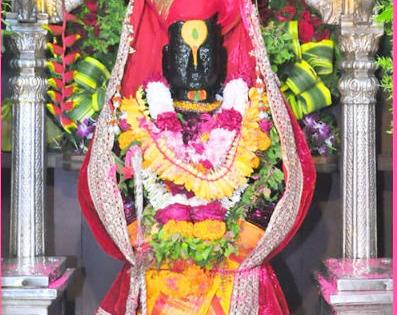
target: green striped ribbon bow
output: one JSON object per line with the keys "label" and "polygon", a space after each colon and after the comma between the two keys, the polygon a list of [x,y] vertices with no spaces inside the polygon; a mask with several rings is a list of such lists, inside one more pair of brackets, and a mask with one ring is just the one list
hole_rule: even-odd
{"label": "green striped ribbon bow", "polygon": [[297,57],[297,60],[289,71],[289,75],[281,89],[286,96],[291,106],[293,112],[297,119],[302,119],[304,116],[321,109],[332,104],[332,100],[330,91],[321,80],[321,76],[331,74],[333,70],[334,42],[331,40],[324,40],[317,42],[309,42],[301,45],[299,41],[298,32],[298,21],[290,21],[288,24],[288,30],[292,38],[293,50]]}
{"label": "green striped ribbon bow", "polygon": [[99,112],[103,105],[106,89],[106,84],[111,75],[104,64],[92,57],[85,57],[79,64],[74,74],[74,84],[76,87],[76,92],[71,96],[70,100],[73,101],[73,109],[68,113],[68,117],[77,122],[78,120],[80,122],[87,118],[91,117],[94,113]]}

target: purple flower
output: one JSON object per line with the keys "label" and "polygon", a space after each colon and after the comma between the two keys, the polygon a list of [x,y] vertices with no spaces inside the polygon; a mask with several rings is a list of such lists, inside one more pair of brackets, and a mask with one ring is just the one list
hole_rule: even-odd
{"label": "purple flower", "polygon": [[182,135],[184,144],[186,144],[193,140],[197,139],[197,138],[200,133],[200,119],[201,118],[196,115],[188,115],[184,118],[187,120],[183,123],[183,130]]}
{"label": "purple flower", "polygon": [[194,193],[186,190],[183,185],[177,185],[170,181],[164,181],[165,184],[169,192],[173,195],[179,194],[183,194],[190,198],[194,197]]}
{"label": "purple flower", "polygon": [[319,154],[322,155],[328,155],[328,147],[325,145],[320,146],[318,149],[317,148]]}
{"label": "purple flower", "polygon": [[126,199],[123,203],[125,216],[127,221],[127,224],[131,223],[134,220],[135,216],[134,208],[134,204],[132,200]]}
{"label": "purple flower", "polygon": [[87,118],[83,120],[83,121],[79,126],[78,124],[77,132],[77,136],[81,138],[89,138],[89,136],[93,133],[94,129],[94,126],[89,124],[89,119]]}
{"label": "purple flower", "polygon": [[302,121],[309,130],[313,130],[320,119],[320,117],[318,113],[314,113],[309,115],[308,115],[303,118]]}
{"label": "purple flower", "polygon": [[323,144],[324,140],[324,139],[321,138],[318,133],[315,133],[311,135],[311,139],[314,145],[317,146],[321,146]]}
{"label": "purple flower", "polygon": [[315,127],[320,137],[324,139],[324,140],[329,137],[331,132],[330,128],[327,124],[323,122],[319,122]]}

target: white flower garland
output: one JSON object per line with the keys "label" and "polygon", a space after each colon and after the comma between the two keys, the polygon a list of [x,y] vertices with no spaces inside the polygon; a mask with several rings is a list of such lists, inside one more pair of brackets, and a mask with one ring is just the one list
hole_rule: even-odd
{"label": "white flower garland", "polygon": [[243,117],[248,103],[248,97],[249,89],[246,82],[240,78],[238,79],[234,79],[228,82],[225,87],[223,93],[223,99],[222,108],[227,109],[233,109],[240,112]]}
{"label": "white flower garland", "polygon": [[[193,207],[208,204],[208,201],[202,200],[195,197],[191,198],[187,198],[185,194],[176,194],[174,195],[169,192],[163,183],[159,183],[157,177],[155,173],[147,169],[143,169],[141,172],[143,181],[143,184],[148,195],[148,200],[153,207],[156,212],[159,209],[164,208],[170,205],[177,203]],[[244,184],[244,185],[236,189],[231,197],[226,198],[222,198],[220,201],[221,205],[226,209],[230,209],[240,201],[241,195],[245,190],[248,186],[248,184]]]}
{"label": "white flower garland", "polygon": [[164,83],[155,81],[156,82],[151,82],[147,84],[146,92],[146,96],[149,107],[149,112],[152,119],[156,119],[159,114],[166,112],[170,112],[174,111],[173,102],[171,95],[171,93],[169,89]]}
{"label": "white flower garland", "polygon": [[[148,105],[149,105],[149,112],[152,119],[156,119],[158,115],[167,112],[174,112],[173,101],[170,90],[163,82],[159,81],[149,82],[145,91]],[[244,115],[248,101],[248,95],[249,89],[247,83],[243,79],[239,78],[230,81],[226,84],[223,93],[223,99],[221,109],[234,109]]]}
{"label": "white flower garland", "polygon": [[[143,184],[148,194],[148,200],[155,210],[163,208],[173,204],[177,203],[193,207],[208,204],[208,202],[195,197],[191,198],[187,198],[185,194],[171,194],[167,189],[164,184],[159,182],[155,173],[149,170],[142,170]],[[175,112],[173,105],[173,101],[170,90],[163,82],[158,81],[148,83],[146,90],[146,97],[149,108],[149,112],[152,119],[156,119],[161,114],[167,112]],[[226,84],[223,93],[223,98],[218,96],[223,101],[220,109],[233,109],[240,112],[243,117],[248,103],[248,95],[249,89],[247,84],[243,79],[239,78],[230,81]],[[236,189],[231,197],[221,199],[220,202],[225,209],[230,209],[240,201],[242,194],[249,185],[245,184]],[[218,164],[222,161],[218,161],[214,164]],[[213,160],[213,158],[208,157],[209,160]]]}

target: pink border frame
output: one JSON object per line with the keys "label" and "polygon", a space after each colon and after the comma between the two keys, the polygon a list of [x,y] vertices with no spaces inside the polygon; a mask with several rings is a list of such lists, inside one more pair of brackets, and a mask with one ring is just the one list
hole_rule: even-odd
{"label": "pink border frame", "polygon": [[[2,146],[2,119],[1,110],[0,112],[0,164],[1,166],[2,158],[1,148]],[[2,49],[0,49],[0,82],[2,81]],[[0,230],[2,233],[1,229],[2,223],[2,215],[1,217],[2,211],[2,202],[1,202],[0,207]],[[0,29],[0,48],[3,46],[3,40],[1,27]],[[1,247],[2,241],[2,234],[1,232],[0,238],[1,242],[0,243],[0,258],[2,258],[2,245]],[[0,86],[0,104],[2,107],[2,90]],[[2,314],[2,299],[0,299],[0,314]],[[2,168],[0,168],[0,179],[3,179],[2,178]],[[2,275],[2,268],[0,268],[0,279]],[[1,183],[2,181],[0,180],[0,190],[2,187]],[[2,0],[0,0],[0,8],[2,4]],[[1,294],[1,285],[0,287],[0,296]],[[2,199],[0,195],[0,202]]]}
{"label": "pink border frame", "polygon": [[[393,118],[394,126],[392,150],[392,156],[393,190],[392,200],[393,234],[392,256],[393,260],[393,314],[397,314],[397,305],[396,300],[397,296],[395,288],[394,290],[397,271],[397,261],[394,257],[394,255],[397,251],[397,229],[394,227],[397,227],[397,200],[396,196],[397,188],[397,177],[395,172],[394,174],[394,168],[397,164],[397,152],[396,154],[397,142],[396,126],[397,116],[397,92],[395,88],[393,88]],[[397,12],[394,7],[393,13],[393,86],[396,87],[397,77],[397,63],[395,62],[397,55],[397,50],[396,46],[397,34],[396,32],[397,24],[396,20],[397,16]],[[393,0],[393,6],[395,7],[397,1]]]}
{"label": "pink border frame", "polygon": [[[392,174],[393,178],[393,190],[392,205],[393,227],[393,233],[392,258],[397,251],[397,229],[394,228],[397,226],[397,198],[394,196],[397,191],[397,177],[393,170]],[[397,80],[397,63],[394,62],[397,58],[397,49],[394,44],[397,40],[396,27],[397,29],[397,21],[396,23],[397,14],[396,10],[393,10],[393,68],[393,85],[396,86]],[[392,157],[393,161],[392,165],[393,169],[397,162],[397,136],[395,131],[392,137],[393,144],[392,145]],[[396,89],[393,89],[393,121],[396,122],[397,120],[397,93]],[[397,306],[396,299],[397,297],[396,290],[393,290],[393,314],[397,314]],[[397,260],[393,259],[393,281],[394,283],[397,276]],[[0,81],[2,77],[1,69],[2,71],[2,53],[0,49]],[[1,110],[0,112],[0,149],[1,147]],[[2,32],[0,28],[0,42],[2,47],[2,38],[1,36]],[[0,315],[2,307],[1,308],[2,299],[0,299]],[[2,92],[0,87],[0,105]],[[2,155],[0,151],[0,164],[2,159]],[[2,205],[0,205],[0,215],[2,211]],[[0,244],[0,257],[2,252],[1,249],[1,241]],[[397,2],[397,0],[394,0],[393,2],[394,6]],[[0,179],[2,174],[1,167],[0,169]],[[0,217],[0,231],[1,229],[1,215]],[[0,6],[3,1],[0,0]],[[1,276],[1,267],[0,269],[0,278]],[[1,180],[0,182],[0,189],[1,187]],[[0,288],[0,294],[1,292],[1,286]]]}

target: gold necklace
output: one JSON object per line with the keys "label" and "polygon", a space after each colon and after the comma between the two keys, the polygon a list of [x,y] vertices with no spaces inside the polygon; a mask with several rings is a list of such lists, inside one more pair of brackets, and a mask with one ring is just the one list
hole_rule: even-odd
{"label": "gold necklace", "polygon": [[187,101],[174,101],[174,105],[175,109],[182,111],[203,113],[210,112],[211,112],[219,108],[221,104],[221,102],[220,101],[216,101],[209,103],[195,103]]}

